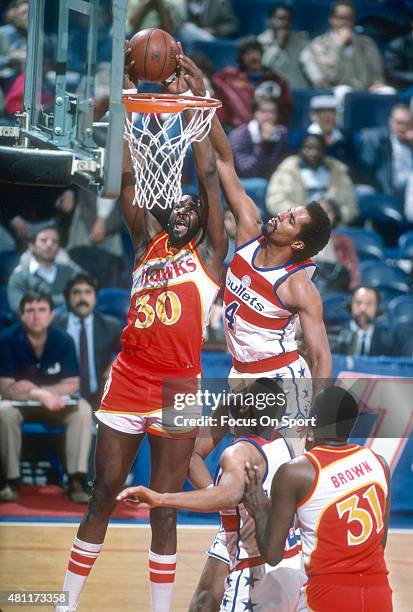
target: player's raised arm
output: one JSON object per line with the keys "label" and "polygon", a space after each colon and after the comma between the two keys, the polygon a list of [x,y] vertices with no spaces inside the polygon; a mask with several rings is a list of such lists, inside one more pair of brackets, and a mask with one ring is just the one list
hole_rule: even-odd
{"label": "player's raised arm", "polygon": [[[222,188],[229,207],[233,213],[237,224],[236,244],[240,244],[259,234],[261,221],[259,212],[253,201],[246,193],[235,171],[232,151],[228,140],[218,118],[214,115],[209,136],[213,148],[215,152],[218,173]],[[194,63],[184,55],[179,55],[178,60],[185,79],[193,94],[200,96],[206,96],[206,91],[201,72]]]}

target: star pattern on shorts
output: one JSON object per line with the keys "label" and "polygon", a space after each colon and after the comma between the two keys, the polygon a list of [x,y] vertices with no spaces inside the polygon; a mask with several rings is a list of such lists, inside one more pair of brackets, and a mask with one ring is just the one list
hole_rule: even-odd
{"label": "star pattern on shorts", "polygon": [[309,391],[306,389],[303,390],[303,395],[304,399],[307,399],[309,395]]}
{"label": "star pattern on shorts", "polygon": [[257,604],[254,604],[250,598],[247,603],[244,601],[242,602],[244,606],[244,611],[253,611],[254,607],[256,607]]}
{"label": "star pattern on shorts", "polygon": [[225,608],[228,602],[228,599],[226,595],[224,595],[222,602],[222,606]]}
{"label": "star pattern on shorts", "polygon": [[302,367],[301,368],[298,373],[299,373],[300,377],[300,378],[304,378],[305,376],[305,369],[306,368]]}
{"label": "star pattern on shorts", "polygon": [[226,581],[227,585],[230,587],[232,583],[232,580],[230,576],[227,576]]}
{"label": "star pattern on shorts", "polygon": [[285,374],[278,373],[275,375],[275,379],[278,380],[282,380],[280,379],[284,378]]}
{"label": "star pattern on shorts", "polygon": [[256,578],[251,574],[250,576],[244,576],[244,577],[246,581],[245,586],[251,586],[253,589],[254,587],[254,583],[259,580]]}

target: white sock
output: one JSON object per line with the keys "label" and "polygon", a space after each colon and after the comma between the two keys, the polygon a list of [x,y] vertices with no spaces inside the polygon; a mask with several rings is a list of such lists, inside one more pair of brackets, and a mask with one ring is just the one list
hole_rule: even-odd
{"label": "white sock", "polygon": [[75,612],[81,592],[94,563],[102,548],[103,544],[97,544],[85,542],[75,537],[73,545],[71,549],[69,561],[64,583],[62,591],[69,591],[69,606],[57,606],[54,612]]}
{"label": "white sock", "polygon": [[151,594],[152,606],[152,612],[170,612],[175,577],[176,563],[176,554],[172,555],[159,555],[149,550],[149,573]]}

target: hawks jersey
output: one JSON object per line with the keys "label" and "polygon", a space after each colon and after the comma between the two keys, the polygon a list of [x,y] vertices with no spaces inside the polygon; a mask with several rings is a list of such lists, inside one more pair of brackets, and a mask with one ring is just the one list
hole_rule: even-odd
{"label": "hawks jersey", "polygon": [[220,286],[207,272],[202,262],[194,242],[190,241],[185,247],[176,252],[168,248],[168,236],[164,231],[153,238],[143,256],[133,272],[133,283],[131,293],[131,303],[128,315],[127,325],[122,335],[122,343],[126,352],[156,371],[180,372],[185,369],[188,374],[200,372],[200,353],[211,307],[217,295]]}
{"label": "hawks jersey", "polygon": [[[261,556],[255,539],[255,525],[254,520],[248,513],[242,503],[234,509],[220,511],[221,523],[225,531],[226,545],[231,569],[235,569],[243,561]],[[285,440],[280,434],[275,434],[275,439],[268,441],[258,437],[239,438],[234,443],[243,441],[254,445],[260,452],[264,458],[266,467],[262,482],[265,493],[270,497],[271,485],[274,475],[282,464],[291,460],[292,456]],[[292,524],[285,546],[284,558],[292,558],[299,554],[300,548],[296,538],[294,526]],[[218,485],[221,474],[220,470],[215,481]]]}
{"label": "hawks jersey", "polygon": [[288,310],[277,295],[277,288],[292,274],[304,268],[311,279],[316,267],[315,263],[310,259],[273,268],[257,268],[254,262],[264,237],[261,236],[241,246],[237,249],[227,272],[224,296],[224,323],[227,345],[233,357],[240,362],[254,362],[296,350],[295,331],[297,315]]}
{"label": "hawks jersey", "polygon": [[297,514],[301,529],[301,535],[306,572],[309,578],[317,575],[336,574],[387,574],[383,550],[380,544],[384,528],[384,518],[388,488],[385,471],[380,460],[370,449],[354,444],[339,448],[327,447],[317,447],[304,455],[311,461],[316,473],[312,489],[303,501],[299,504]]}

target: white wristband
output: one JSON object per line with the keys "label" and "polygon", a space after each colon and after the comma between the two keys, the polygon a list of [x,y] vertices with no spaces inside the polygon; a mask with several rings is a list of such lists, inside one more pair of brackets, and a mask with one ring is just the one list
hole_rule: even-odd
{"label": "white wristband", "polygon": [[178,94],[182,96],[193,97],[200,97],[209,98],[210,100],[211,96],[209,90],[206,90],[206,92],[204,96],[196,96],[189,88],[187,91],[183,92],[180,94]]}

